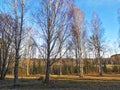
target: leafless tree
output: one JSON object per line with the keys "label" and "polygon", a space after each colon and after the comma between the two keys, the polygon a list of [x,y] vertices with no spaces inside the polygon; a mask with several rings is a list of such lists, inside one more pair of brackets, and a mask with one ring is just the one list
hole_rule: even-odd
{"label": "leafless tree", "polygon": [[72,41],[74,45],[74,47],[76,58],[76,63],[77,73],[81,76],[83,76],[83,67],[82,52],[82,33],[83,35],[82,30],[82,26],[84,19],[84,15],[83,11],[82,11],[78,8],[75,6],[73,8],[73,17],[72,30],[71,29],[72,35]]}
{"label": "leafless tree", "polygon": [[94,12],[93,15],[91,22],[91,28],[92,26],[91,30],[92,28],[91,32],[92,30],[92,34],[90,38],[91,48],[93,47],[94,53],[95,51],[95,56],[98,61],[99,68],[98,72],[99,70],[99,74],[101,77],[102,73],[102,61],[101,57],[102,59],[102,54],[104,47],[104,39],[103,34],[104,36],[104,30],[102,26],[102,24],[97,14]]}
{"label": "leafless tree", "polygon": [[[8,69],[13,62],[14,58],[14,54],[13,54],[14,52],[12,49],[11,51],[12,47],[13,33],[13,27],[14,19],[8,14],[0,13],[0,35],[1,33],[0,38],[0,76],[1,74],[0,79],[4,79],[6,74],[8,70]],[[13,56],[11,57],[12,54]]]}
{"label": "leafless tree", "polygon": [[61,53],[61,44],[57,43],[59,42],[59,36],[57,36],[61,34],[65,38],[62,40],[62,44],[64,41],[65,43],[66,37],[68,34],[68,25],[70,20],[71,14],[70,10],[71,0],[40,0],[40,5],[38,9],[37,14],[35,14],[36,18],[36,20],[38,24],[40,27],[39,32],[40,30],[41,35],[40,36],[42,37],[41,42],[44,42],[40,45],[44,46],[42,45],[46,46],[45,47],[43,51],[41,52],[40,50],[40,54],[42,54],[44,52],[45,55],[41,55],[43,56],[44,59],[45,57],[46,63],[46,68],[45,83],[49,83],[50,67],[55,61],[56,63],[56,61],[59,56],[60,51]]}
{"label": "leafless tree", "polygon": [[30,68],[29,70],[30,66],[30,60],[32,56],[34,56],[34,54],[32,55],[31,53],[35,51],[30,49],[34,46],[34,43],[32,39],[33,37],[33,32],[32,27],[28,27],[27,30],[26,34],[27,32],[26,37],[24,40],[25,43],[24,54],[25,57],[23,58],[25,58],[27,62],[26,63],[26,67],[27,69],[26,74],[29,75],[30,74],[29,72]]}
{"label": "leafless tree", "polygon": [[84,21],[82,25],[82,30],[81,34],[82,40],[81,39],[82,44],[81,49],[82,47],[82,56],[85,70],[86,74],[87,72],[88,64],[89,52],[88,39],[88,29],[87,25],[88,25],[87,21]]}
{"label": "leafless tree", "polygon": [[14,40],[13,41],[14,45],[15,49],[14,47],[15,51],[15,59],[14,74],[14,86],[16,86],[18,82],[18,72],[19,60],[21,55],[20,54],[21,42],[23,38],[24,24],[24,18],[25,4],[25,0],[12,0],[8,2],[10,3],[9,4],[12,6],[10,7],[14,10],[10,10],[13,11],[12,16],[13,16],[15,21],[14,26],[14,30],[13,28],[14,32]]}

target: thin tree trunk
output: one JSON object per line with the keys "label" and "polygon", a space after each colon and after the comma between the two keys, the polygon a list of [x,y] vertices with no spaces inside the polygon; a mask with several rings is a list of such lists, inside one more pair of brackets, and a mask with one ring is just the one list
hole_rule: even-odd
{"label": "thin tree trunk", "polygon": [[50,70],[50,59],[47,60],[46,70],[45,83],[48,84],[49,82]]}
{"label": "thin tree trunk", "polygon": [[77,75],[79,75],[79,70],[78,59],[76,57],[76,67]]}
{"label": "thin tree trunk", "polygon": [[47,57],[46,68],[46,72],[45,81],[44,81],[47,85],[49,82],[50,70],[50,45],[49,41],[51,40],[48,40],[48,46],[47,53],[48,51]]}
{"label": "thin tree trunk", "polygon": [[31,29],[28,34],[28,37],[27,48],[28,46],[27,51],[28,56],[27,59],[27,75],[29,75],[30,62],[31,55],[30,54],[30,45],[31,41],[30,43],[31,35]]}
{"label": "thin tree trunk", "polygon": [[79,70],[78,59],[77,50],[77,48],[75,52],[76,54],[76,67],[77,75],[79,75]]}
{"label": "thin tree trunk", "polygon": [[1,59],[1,74],[0,79],[3,80],[3,73],[4,69],[3,71],[4,65],[4,60],[3,60],[5,56],[4,55],[4,49],[5,51],[4,42],[4,32],[2,32],[2,39],[1,52],[1,56],[2,54]]}
{"label": "thin tree trunk", "polygon": [[59,75],[62,75],[62,47],[60,45],[60,71]]}
{"label": "thin tree trunk", "polygon": [[0,79],[3,80],[5,79],[4,75],[5,69],[5,63],[3,63],[1,71],[1,74]]}
{"label": "thin tree trunk", "polygon": [[14,73],[14,85],[15,87],[18,83],[18,71],[19,59],[19,53],[17,49],[16,51],[15,60]]}
{"label": "thin tree trunk", "polygon": [[102,67],[100,58],[98,58],[99,70],[99,76],[102,76]]}
{"label": "thin tree trunk", "polygon": [[[5,71],[7,70],[6,65],[7,60],[6,62],[8,55],[8,50],[5,51],[3,48],[3,60],[1,72],[1,76],[0,79],[3,80],[5,79],[6,72]],[[4,47],[4,46],[3,45],[3,47]]]}
{"label": "thin tree trunk", "polygon": [[5,79],[4,72],[5,71],[1,71],[1,73],[0,80],[4,80]]}
{"label": "thin tree trunk", "polygon": [[80,58],[80,77],[83,77],[84,76],[83,71],[83,59]]}
{"label": "thin tree trunk", "polygon": [[100,50],[98,48],[98,59],[99,71],[99,76],[102,76],[102,68],[100,55]]}
{"label": "thin tree trunk", "polygon": [[27,58],[27,75],[29,75],[29,68],[30,58]]}
{"label": "thin tree trunk", "polygon": [[3,74],[4,76],[4,64],[2,64],[1,68],[1,72],[0,79],[3,80],[4,78]]}

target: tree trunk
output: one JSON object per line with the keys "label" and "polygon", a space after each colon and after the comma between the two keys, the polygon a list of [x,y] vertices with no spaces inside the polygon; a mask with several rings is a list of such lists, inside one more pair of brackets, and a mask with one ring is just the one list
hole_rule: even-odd
{"label": "tree trunk", "polygon": [[5,67],[4,69],[2,65],[2,68],[1,73],[0,80],[4,80],[5,79],[4,72]]}
{"label": "tree trunk", "polygon": [[79,70],[78,59],[76,57],[76,67],[77,75],[79,75]]}
{"label": "tree trunk", "polygon": [[60,68],[59,75],[62,75],[62,47],[60,45]]}
{"label": "tree trunk", "polygon": [[4,80],[5,78],[3,71],[1,73],[0,80]]}
{"label": "tree trunk", "polygon": [[[1,62],[1,74],[0,79],[3,80],[4,79],[4,75],[5,63],[5,58],[4,60],[5,56],[5,46],[3,42],[2,46],[1,55],[2,55]],[[2,38],[3,40],[4,42],[4,32]]]}
{"label": "tree trunk", "polygon": [[60,66],[60,70],[59,75],[62,75],[62,62],[61,60]]}
{"label": "tree trunk", "polygon": [[2,71],[1,75],[0,80],[4,80],[7,72],[8,71],[8,67],[3,70],[5,71]]}
{"label": "tree trunk", "polygon": [[99,76],[102,76],[102,67],[100,55],[100,49],[98,49],[98,57],[97,55],[98,59],[98,66],[99,64],[98,68]]}
{"label": "tree trunk", "polygon": [[14,85],[15,87],[18,83],[18,71],[19,59],[19,52],[18,51],[20,50],[16,50],[15,61],[14,74]]}
{"label": "tree trunk", "polygon": [[46,72],[45,79],[44,83],[48,84],[49,82],[50,70],[50,45],[48,41],[48,48],[47,53],[48,51],[47,57],[46,68]]}
{"label": "tree trunk", "polygon": [[76,67],[77,75],[79,75],[79,69],[78,60],[77,49],[76,49],[75,53],[76,51]]}
{"label": "tree trunk", "polygon": [[27,58],[27,75],[29,75],[29,70],[30,64],[29,66],[30,62],[30,58]]}
{"label": "tree trunk", "polygon": [[102,76],[102,67],[100,58],[98,59],[99,69],[99,76]]}
{"label": "tree trunk", "polygon": [[83,77],[84,76],[83,71],[83,59],[80,58],[80,77]]}
{"label": "tree trunk", "polygon": [[47,85],[49,82],[50,70],[50,59],[48,59],[47,62],[46,68],[46,72],[45,81],[44,81]]}
{"label": "tree trunk", "polygon": [[0,79],[3,80],[5,79],[6,71],[5,73],[6,69],[6,61],[7,57],[6,59],[7,55],[4,60],[3,58],[3,62],[1,70],[1,75]]}

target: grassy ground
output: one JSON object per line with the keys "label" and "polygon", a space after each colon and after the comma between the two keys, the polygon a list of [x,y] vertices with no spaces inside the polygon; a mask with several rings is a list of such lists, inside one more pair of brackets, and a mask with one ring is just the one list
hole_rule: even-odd
{"label": "grassy ground", "polygon": [[[19,79],[19,84],[17,88],[15,89],[18,90],[120,90],[120,80],[119,76],[120,76],[119,74],[115,75],[104,75],[103,77],[99,77],[95,75],[92,75],[86,76],[82,78],[81,78],[77,76],[69,76],[65,75],[63,76],[51,75],[51,80],[49,85],[46,85],[41,82],[43,81],[37,80],[38,76],[34,77],[35,78],[29,77],[29,78],[27,77],[26,79],[26,77]],[[9,89],[13,90],[13,81],[12,76],[11,79],[7,79],[3,81],[0,81],[0,90],[9,90]],[[10,76],[6,76],[9,77],[10,77]],[[117,79],[118,77],[118,81]]]}

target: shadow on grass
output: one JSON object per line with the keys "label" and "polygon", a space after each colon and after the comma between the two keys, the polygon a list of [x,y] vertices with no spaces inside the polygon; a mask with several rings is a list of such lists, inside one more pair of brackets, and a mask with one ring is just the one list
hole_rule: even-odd
{"label": "shadow on grass", "polygon": [[65,90],[63,89],[68,90],[68,89],[71,90],[120,90],[120,81],[108,81],[92,80],[75,80],[77,79],[73,80],[51,80],[49,84],[47,85],[43,83],[42,82],[42,81],[35,79],[20,79],[18,84],[16,88],[14,88],[13,83],[13,79],[7,79],[3,81],[0,81],[0,89],[7,90],[9,89],[14,90],[14,89],[17,90],[44,90],[42,89],[47,90]]}

